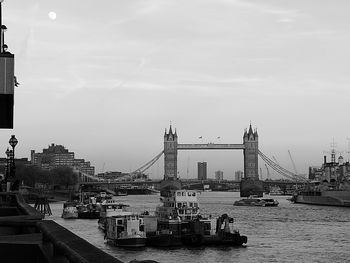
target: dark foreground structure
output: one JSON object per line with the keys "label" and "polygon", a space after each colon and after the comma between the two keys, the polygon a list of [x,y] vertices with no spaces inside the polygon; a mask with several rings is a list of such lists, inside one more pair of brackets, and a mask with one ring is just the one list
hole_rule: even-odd
{"label": "dark foreground structure", "polygon": [[25,203],[21,195],[14,192],[0,193],[0,263],[10,262],[43,263],[49,262],[76,263],[102,262],[107,263],[120,263],[121,261],[106,253],[51,220],[43,220],[44,216],[32,207]]}

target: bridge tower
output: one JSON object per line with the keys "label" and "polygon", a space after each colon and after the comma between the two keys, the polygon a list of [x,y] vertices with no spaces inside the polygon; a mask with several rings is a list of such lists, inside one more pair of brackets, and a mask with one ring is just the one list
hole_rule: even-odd
{"label": "bridge tower", "polygon": [[253,130],[251,124],[250,124],[248,132],[246,128],[243,137],[243,142],[244,148],[243,152],[244,158],[244,177],[241,181],[240,186],[240,197],[247,197],[251,195],[256,195],[262,198],[263,194],[263,182],[259,180],[258,165],[258,136],[257,129]]}
{"label": "bridge tower", "polygon": [[243,152],[244,156],[244,178],[247,179],[259,179],[258,168],[258,136],[257,129],[253,130],[251,125],[250,123],[249,131],[245,130],[243,138],[244,150]]}
{"label": "bridge tower", "polygon": [[173,133],[171,125],[170,124],[169,133],[165,128],[164,141],[164,180],[176,180],[177,178],[177,151],[178,137],[175,128],[175,132]]}

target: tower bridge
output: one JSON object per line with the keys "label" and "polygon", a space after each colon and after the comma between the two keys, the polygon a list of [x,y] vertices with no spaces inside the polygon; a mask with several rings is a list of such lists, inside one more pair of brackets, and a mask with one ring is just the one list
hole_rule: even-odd
{"label": "tower bridge", "polygon": [[[112,184],[116,185],[126,183],[136,185],[145,184],[154,186],[161,189],[169,187],[181,187],[181,182],[184,187],[190,187],[190,185],[202,185],[206,182],[199,180],[195,180],[191,183],[188,182],[192,180],[179,180],[178,176],[178,163],[177,156],[179,150],[243,150],[244,173],[244,177],[239,184],[240,192],[243,197],[251,195],[255,195],[262,196],[263,190],[270,186],[274,182],[264,182],[259,180],[258,165],[258,157],[260,156],[262,160],[279,174],[291,180],[292,184],[297,184],[305,183],[307,179],[299,175],[293,173],[282,167],[277,163],[273,161],[259,150],[259,138],[257,129],[253,130],[250,123],[249,129],[245,129],[243,136],[243,142],[235,144],[219,144],[213,143],[201,144],[182,144],[178,142],[178,136],[176,130],[173,132],[171,124],[168,132],[165,128],[164,139],[164,149],[151,160],[130,174],[130,181],[126,182],[115,182],[107,181],[98,177],[88,176],[81,173],[81,184],[90,184],[84,181],[96,178],[98,182],[93,183],[90,185],[108,184]],[[142,173],[152,166],[164,153],[164,176],[163,180],[157,180],[137,182],[133,181],[138,173]],[[236,188],[238,182],[225,180],[226,182],[215,182],[215,180],[210,180],[210,183],[216,185],[230,185],[234,184]],[[282,186],[289,183],[282,182]]]}
{"label": "tower bridge", "polygon": [[263,187],[262,183],[259,179],[258,166],[258,156],[259,152],[258,147],[258,136],[257,129],[253,130],[250,123],[249,130],[245,129],[243,137],[243,144],[217,144],[213,143],[203,144],[182,144],[178,143],[178,136],[176,130],[173,132],[171,125],[168,132],[165,128],[164,139],[164,181],[173,181],[177,180],[177,160],[178,150],[243,150],[244,164],[244,178],[241,183],[241,196],[248,196],[254,194],[262,196],[263,191]]}

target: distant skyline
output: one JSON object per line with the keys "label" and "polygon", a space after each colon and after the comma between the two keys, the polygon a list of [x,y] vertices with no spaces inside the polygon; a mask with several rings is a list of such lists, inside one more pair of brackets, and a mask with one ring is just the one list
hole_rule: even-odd
{"label": "distant skyline", "polygon": [[[11,134],[15,134],[19,142],[16,148],[16,157],[30,157],[30,150],[40,151],[52,143],[63,145],[96,167],[96,172],[117,170],[125,172],[133,171],[150,160],[162,150],[164,129],[171,123],[179,135],[179,143],[198,143],[202,142],[241,143],[244,130],[249,124],[258,129],[260,150],[270,157],[274,156],[283,167],[294,171],[288,154],[290,150],[299,173],[308,173],[308,167],[321,164],[326,151],[330,152],[333,138],[337,145],[336,149],[348,160],[350,124],[347,120],[350,109],[350,32],[349,1],[273,0],[110,0],[101,1],[6,0],[2,3],[3,23],[8,27],[4,40],[15,57],[15,74],[20,85],[15,90],[15,117],[13,130],[0,130],[0,155],[4,156]],[[225,178],[233,179],[235,170],[243,170],[243,151],[187,151],[178,153],[179,176],[196,178],[198,161],[208,162],[208,178],[214,178],[214,171],[222,170]],[[149,171],[151,178],[161,178],[163,174],[163,157]],[[266,176],[266,169],[260,158],[259,165]]]}

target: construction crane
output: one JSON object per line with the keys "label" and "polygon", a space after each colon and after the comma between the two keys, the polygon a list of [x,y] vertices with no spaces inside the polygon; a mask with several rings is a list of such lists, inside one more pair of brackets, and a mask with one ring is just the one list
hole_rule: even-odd
{"label": "construction crane", "polygon": [[270,180],[270,173],[267,165],[265,162],[265,166],[267,171],[267,179]]}
{"label": "construction crane", "polygon": [[292,163],[295,174],[298,175],[298,174],[295,163],[294,162],[294,161],[290,152],[290,150],[288,150],[288,153]]}

